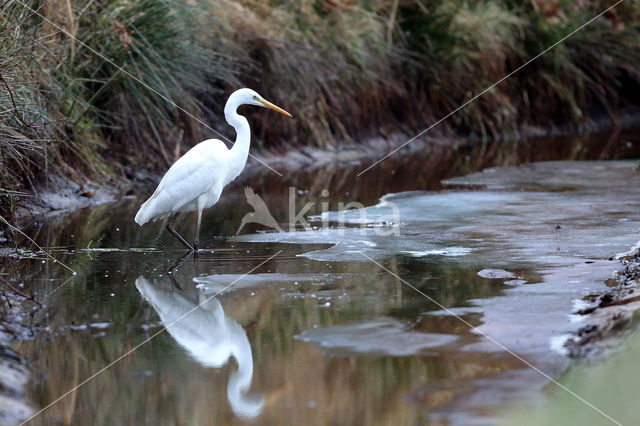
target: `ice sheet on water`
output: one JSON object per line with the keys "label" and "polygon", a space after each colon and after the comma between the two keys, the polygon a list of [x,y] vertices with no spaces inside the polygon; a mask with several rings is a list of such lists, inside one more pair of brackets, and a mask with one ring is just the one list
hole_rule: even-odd
{"label": "ice sheet on water", "polygon": [[[540,265],[565,265],[577,258],[608,258],[638,243],[637,232],[640,221],[635,195],[638,182],[637,162],[550,162],[488,170],[448,181],[449,184],[482,186],[494,189],[474,190],[455,189],[437,192],[412,192],[386,195],[378,205],[362,209],[325,213],[319,217],[332,225],[312,231],[245,235],[236,238],[240,241],[303,244],[332,244],[330,248],[311,251],[301,255],[318,261],[368,261],[367,257],[377,260],[404,254],[413,256],[451,253],[451,247],[461,248],[454,254],[467,262],[515,266],[533,261]],[[393,226],[377,226],[394,214],[398,214]]]}
{"label": "ice sheet on water", "polygon": [[253,288],[274,283],[292,283],[290,284],[304,282],[322,283],[345,279],[345,274],[297,274],[275,273],[259,273],[257,274],[215,274],[193,278],[197,288],[201,289],[205,294],[223,291],[228,292],[245,288]]}
{"label": "ice sheet on water", "polygon": [[569,353],[567,347],[566,349],[565,344],[572,336],[572,334],[563,334],[561,335],[553,336],[550,340],[550,346],[551,350],[562,355],[566,355]]}
{"label": "ice sheet on water", "polygon": [[483,278],[492,279],[507,279],[516,278],[516,275],[514,273],[507,271],[503,269],[498,269],[486,268],[488,269],[483,269],[477,272],[477,275]]}
{"label": "ice sheet on water", "polygon": [[448,345],[458,340],[458,336],[447,334],[417,332],[408,328],[405,323],[392,318],[382,317],[370,321],[311,329],[303,332],[295,338],[310,343],[334,355],[365,354],[396,356],[408,356],[421,353]]}
{"label": "ice sheet on water", "polygon": [[414,257],[421,257],[437,255],[444,256],[462,256],[470,253],[472,250],[471,248],[463,247],[446,247],[442,249],[436,249],[424,251],[405,251],[404,253],[409,254]]}
{"label": "ice sheet on water", "polygon": [[536,187],[540,190],[551,191],[601,190],[612,186],[612,182],[619,182],[632,176],[629,172],[637,165],[632,162],[626,161],[609,161],[605,162],[583,161],[549,161],[524,164],[517,166],[488,168],[478,172],[445,180],[441,183],[445,185],[484,187],[489,188],[529,188]]}
{"label": "ice sheet on water", "polygon": [[638,252],[639,249],[640,251],[640,241],[638,241],[631,249],[625,252],[621,253],[619,253],[615,256],[618,260],[628,256],[631,256]]}

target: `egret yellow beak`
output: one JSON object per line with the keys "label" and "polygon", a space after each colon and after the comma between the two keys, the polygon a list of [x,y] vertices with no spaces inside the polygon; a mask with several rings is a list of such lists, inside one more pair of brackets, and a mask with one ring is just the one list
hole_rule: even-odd
{"label": "egret yellow beak", "polygon": [[292,117],[292,115],[283,109],[275,105],[274,104],[263,99],[259,99],[260,104],[261,103],[266,107],[274,110],[289,117]]}

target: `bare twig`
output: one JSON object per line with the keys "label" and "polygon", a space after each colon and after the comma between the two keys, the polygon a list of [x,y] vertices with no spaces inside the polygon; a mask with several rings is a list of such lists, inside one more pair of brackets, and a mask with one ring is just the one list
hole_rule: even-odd
{"label": "bare twig", "polygon": [[394,0],[388,23],[387,30],[387,42],[390,46],[391,45],[393,40],[393,30],[395,25],[395,21],[398,9],[399,4],[399,0]]}
{"label": "bare twig", "polygon": [[75,29],[73,19],[73,11],[71,3],[71,0],[66,0],[67,12],[67,18],[69,27],[69,31],[72,35],[71,39],[70,54],[70,64],[73,64],[74,59],[75,55]]}

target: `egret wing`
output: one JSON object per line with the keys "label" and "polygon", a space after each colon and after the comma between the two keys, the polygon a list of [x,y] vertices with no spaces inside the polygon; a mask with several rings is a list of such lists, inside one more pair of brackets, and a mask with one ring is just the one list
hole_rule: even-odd
{"label": "egret wing", "polygon": [[149,208],[151,211],[145,211],[145,216],[149,219],[155,219],[163,217],[180,210],[195,210],[195,202],[199,196],[207,192],[220,180],[224,178],[227,165],[226,158],[227,148],[221,141],[215,140],[203,141],[194,147],[173,164],[162,179],[156,190],[149,200],[142,205],[141,210]]}

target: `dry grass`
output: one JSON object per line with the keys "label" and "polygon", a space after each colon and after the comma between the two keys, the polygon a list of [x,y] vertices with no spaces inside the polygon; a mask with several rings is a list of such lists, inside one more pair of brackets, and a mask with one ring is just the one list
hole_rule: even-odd
{"label": "dry grass", "polygon": [[291,143],[303,145],[330,146],[337,140],[349,141],[358,140],[370,126],[383,123],[393,115],[392,100],[407,96],[399,79],[394,76],[393,62],[402,60],[398,51],[384,40],[385,21],[379,13],[386,2],[354,2],[347,6],[330,2],[305,1],[301,2],[283,1],[267,5],[251,1],[226,1],[208,2],[211,13],[219,24],[215,29],[218,38],[233,40],[237,56],[244,65],[241,82],[260,91],[265,97],[273,99],[295,112],[296,121],[283,120],[271,125],[272,117],[259,113],[252,118],[259,142],[267,141],[271,147]]}
{"label": "dry grass", "polygon": [[9,6],[4,7],[0,16],[0,27],[3,33],[0,37],[0,189],[0,197],[8,197],[7,191],[18,187],[26,181],[31,181],[34,176],[33,172],[44,160],[47,146],[44,142],[49,142],[48,130],[44,126],[48,119],[43,100],[37,89],[38,82],[31,75],[32,66],[30,52],[34,42],[25,35],[19,23],[25,22],[27,15]]}

